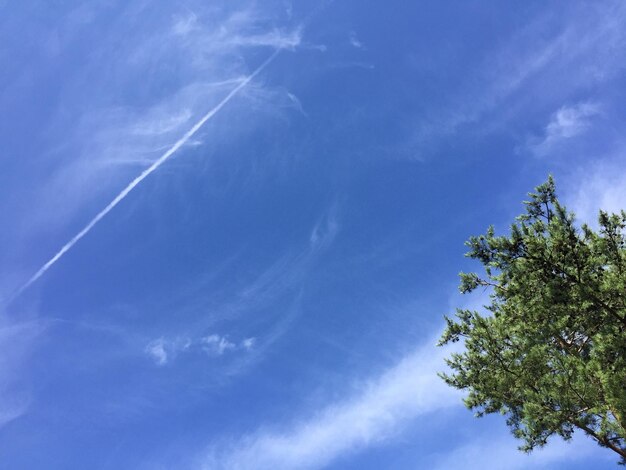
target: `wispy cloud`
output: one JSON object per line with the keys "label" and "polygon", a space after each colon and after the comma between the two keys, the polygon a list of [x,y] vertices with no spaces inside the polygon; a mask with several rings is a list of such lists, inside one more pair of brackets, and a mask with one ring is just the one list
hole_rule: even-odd
{"label": "wispy cloud", "polygon": [[172,361],[181,353],[189,350],[194,345],[192,340],[188,338],[170,338],[160,337],[150,342],[144,350],[147,355],[152,358],[157,365],[164,365]]}
{"label": "wispy cloud", "polygon": [[155,360],[156,364],[160,365],[164,365],[168,361],[169,355],[166,349],[166,342],[162,337],[149,343],[146,347],[145,351]]}
{"label": "wispy cloud", "polygon": [[420,415],[428,414],[460,403],[459,395],[444,384],[436,372],[445,368],[442,360],[444,351],[435,349],[434,340],[418,350],[410,354],[380,376],[373,378],[355,395],[342,401],[330,404],[319,412],[274,431],[265,429],[241,439],[233,445],[225,447],[214,446],[198,465],[204,469],[306,469],[321,468],[337,458],[364,447],[381,443],[397,435],[404,426]]}
{"label": "wispy cloud", "polygon": [[432,465],[432,470],[446,470],[454,468],[463,468],[467,470],[499,470],[505,468],[513,470],[554,468],[555,464],[566,464],[570,462],[580,462],[593,456],[593,461],[604,460],[609,461],[605,451],[601,450],[591,439],[579,434],[575,435],[572,442],[566,442],[561,439],[555,439],[544,448],[536,450],[529,454],[524,453],[518,450],[519,443],[512,436],[503,438],[501,434],[495,437],[476,439],[462,444],[440,456]]}
{"label": "wispy cloud", "polygon": [[[216,300],[206,296],[206,292],[212,290],[210,283],[219,280],[211,276],[191,289],[184,292],[183,299],[194,298],[188,308],[192,313],[193,321],[180,323],[182,331],[171,336],[159,334],[158,338],[151,340],[142,350],[159,365],[170,363],[182,353],[193,353],[200,350],[215,358],[229,353],[251,353],[246,355],[237,354],[238,369],[243,369],[246,365],[260,360],[265,352],[286,332],[299,313],[299,303],[302,284],[317,261],[331,246],[339,230],[338,204],[334,202],[314,225],[308,241],[298,252],[291,250],[277,259],[244,285],[238,287],[224,299]],[[256,318],[254,322],[254,334],[240,332],[239,336],[213,333],[200,335],[189,332],[205,331],[240,320],[240,317],[266,310],[269,305],[275,305],[262,319]],[[199,310],[209,308],[213,313],[198,320],[195,314]],[[179,316],[188,316],[179,311]],[[223,294],[223,286],[218,291]]]}
{"label": "wispy cloud", "polygon": [[335,204],[330,209],[316,224],[313,229],[310,236],[310,245],[312,249],[319,249],[324,248],[331,244],[337,235],[339,228],[337,213],[337,205]]}
{"label": "wispy cloud", "polygon": [[356,48],[360,49],[364,47],[362,42],[358,39],[356,34],[355,32],[351,32],[349,36],[349,41],[352,46]]}
{"label": "wispy cloud", "polygon": [[250,337],[252,338],[247,338],[243,340],[241,344],[244,349],[247,350],[251,350],[254,346],[256,342],[256,338],[254,338]]}
{"label": "wispy cloud", "polygon": [[[471,127],[474,132],[488,133],[514,119],[523,111],[531,107],[536,110],[554,106],[593,84],[605,83],[625,68],[623,64],[626,57],[626,9],[622,2],[608,2],[602,5],[581,4],[556,20],[549,12],[512,33],[509,40],[498,43],[497,47],[488,51],[475,69],[469,70],[460,82],[457,90],[450,93],[444,102],[416,122],[415,129],[409,140],[412,147],[428,147],[435,144],[443,137],[457,133],[466,126],[481,122],[480,128]],[[578,117],[580,125],[595,112],[590,102],[588,107],[565,109],[549,131],[555,135],[566,136],[568,121]],[[575,132],[574,126],[569,126],[569,132]]]}
{"label": "wispy cloud", "polygon": [[197,51],[203,55],[214,53],[231,53],[241,47],[271,47],[281,49],[293,49],[301,44],[302,36],[302,26],[288,28],[270,27],[259,33],[259,24],[266,23],[269,16],[265,14],[258,8],[251,7],[233,12],[222,18],[217,28],[207,28],[200,17],[194,12],[189,11],[187,15],[181,15],[176,17],[172,30],[173,34],[190,38],[194,43],[206,46],[205,51]]}
{"label": "wispy cloud", "polygon": [[152,341],[145,347],[144,351],[150,358],[154,360],[155,364],[161,366],[170,363],[183,353],[196,353],[201,352],[205,354],[209,357],[220,357],[227,353],[242,352],[249,352],[253,349],[257,339],[253,337],[245,338],[238,342],[234,342],[227,337],[214,333],[205,336],[193,339],[188,337],[179,337],[171,338],[161,337]]}
{"label": "wispy cloud", "polygon": [[297,96],[292,93],[288,92],[287,91],[287,96],[288,98],[291,102],[294,108],[298,110],[302,115],[307,116],[307,114],[304,109],[301,102]]}
{"label": "wispy cloud", "polygon": [[583,134],[591,125],[592,118],[601,112],[601,107],[596,103],[584,102],[569,106],[564,106],[557,110],[552,116],[544,131],[544,135],[540,138],[530,142],[529,145],[531,152],[537,156],[546,156],[556,147],[564,141]]}
{"label": "wispy cloud", "polygon": [[[206,107],[221,108],[220,100],[232,91],[248,100],[249,94],[240,92],[248,85],[250,77],[260,70],[249,72],[245,55],[251,49],[283,50],[296,48],[302,39],[302,28],[280,25],[273,14],[244,1],[235,7],[226,2],[208,7],[199,3],[193,9],[169,8],[174,12],[169,23],[162,23],[158,30],[143,28],[140,19],[146,7],[142,2],[128,2],[119,26],[128,29],[123,47],[119,47],[117,37],[104,35],[99,38],[98,47],[67,79],[62,102],[69,104],[52,113],[45,125],[50,141],[46,148],[45,166],[33,161],[28,178],[36,182],[27,190],[20,187],[9,188],[12,197],[1,199],[13,202],[9,208],[0,208],[14,227],[7,239],[12,254],[5,255],[4,264],[10,262],[20,264],[11,269],[14,273],[24,269],[24,260],[33,257],[31,248],[44,234],[48,239],[71,222],[76,223],[77,214],[87,205],[100,201],[129,176],[127,164],[148,166],[148,173],[163,162],[164,152],[178,145],[181,134],[187,136],[182,145],[197,143],[185,133],[206,117]],[[84,21],[76,22],[74,16],[68,15],[66,29],[75,33],[65,35],[59,47],[67,47],[81,28],[87,28],[93,16],[92,11]],[[164,63],[176,69],[175,74],[153,72]],[[112,76],[105,77],[98,73],[104,60]],[[264,106],[270,108],[273,95],[265,94]],[[5,291],[15,290],[20,285],[2,286]],[[148,99],[142,89],[151,90]],[[213,139],[224,136],[208,133]],[[229,128],[236,132],[237,125]],[[89,106],[79,105],[89,101]]]}
{"label": "wispy cloud", "polygon": [[301,42],[301,30],[297,29],[292,31],[283,31],[275,29],[275,30],[265,33],[257,35],[237,37],[233,38],[233,44],[240,46],[254,47],[265,46],[269,46],[280,49],[285,49],[294,50]]}
{"label": "wispy cloud", "polygon": [[158,114],[138,120],[131,128],[131,132],[136,135],[143,135],[150,136],[168,133],[178,129],[192,118],[192,112],[188,109],[183,109],[171,114],[169,110],[161,109],[157,109]]}
{"label": "wispy cloud", "polygon": [[625,147],[616,158],[600,158],[593,160],[578,171],[573,178],[565,183],[564,188],[565,199],[568,203],[568,207],[576,213],[578,219],[593,226],[597,225],[598,211],[603,210],[615,213],[626,209],[626,172],[624,168],[625,154]]}
{"label": "wispy cloud", "polygon": [[158,159],[138,176],[127,186],[79,232],[71,239],[20,288],[10,300],[18,296],[26,289],[36,281],[69,250],[81,239],[91,231],[95,225],[120,203],[127,195],[147,177],[164,163],[184,145],[190,138],[194,136],[203,125],[214,116],[241,90],[273,61],[280,49],[277,49],[274,53],[234,88],[214,107],[209,111],[198,121]]}
{"label": "wispy cloud", "polygon": [[599,113],[599,106],[592,103],[583,103],[573,106],[564,106],[557,111],[548,125],[546,129],[546,137],[544,143],[553,140],[570,138],[580,134],[589,127],[589,118]]}
{"label": "wispy cloud", "polygon": [[202,338],[203,348],[206,353],[210,355],[221,356],[226,352],[235,349],[236,345],[225,337],[216,334],[212,334]]}
{"label": "wispy cloud", "polygon": [[36,320],[19,322],[10,321],[4,314],[0,312],[0,428],[26,413],[30,404],[30,397],[28,391],[23,387],[24,380],[23,371],[26,362],[36,346],[36,340],[42,333],[45,327],[41,322]]}

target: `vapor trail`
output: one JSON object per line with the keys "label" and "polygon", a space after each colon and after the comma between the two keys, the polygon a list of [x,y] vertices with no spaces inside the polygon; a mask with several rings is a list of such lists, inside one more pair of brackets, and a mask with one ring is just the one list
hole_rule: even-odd
{"label": "vapor trail", "polygon": [[10,303],[35,282],[83,237],[90,232],[92,228],[112,210],[116,206],[140,183],[148,176],[162,165],[167,160],[197,132],[203,125],[223,108],[235,95],[245,87],[266,67],[274,60],[276,56],[280,53],[281,49],[277,49],[271,56],[232,90],[213,108],[209,111],[189,130],[158,159],[151,166],[146,169],[129,184],[77,234],[69,241],[47,262],[20,288],[9,298],[8,302]]}

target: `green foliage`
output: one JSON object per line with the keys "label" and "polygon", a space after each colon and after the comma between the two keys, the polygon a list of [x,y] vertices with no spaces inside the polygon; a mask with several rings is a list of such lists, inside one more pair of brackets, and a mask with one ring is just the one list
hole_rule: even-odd
{"label": "green foliage", "polygon": [[498,412],[505,415],[514,435],[525,443],[519,448],[526,451],[545,445],[551,436],[558,435],[569,441],[575,429],[580,429],[603,446],[619,454],[621,463],[626,464],[626,213],[614,214],[600,212],[598,232],[585,225],[577,229],[573,216],[557,200],[554,181],[551,177],[530,195],[525,214],[517,218],[508,236],[496,236],[492,226],[485,235],[469,238],[467,256],[482,262],[485,274],[461,273],[460,291],[467,293],[483,286],[491,291],[488,313],[459,309],[454,319],[446,318],[447,326],[439,344],[464,341],[464,352],[452,354],[447,361],[452,373],[440,375],[450,386],[468,391],[465,404],[479,415]]}

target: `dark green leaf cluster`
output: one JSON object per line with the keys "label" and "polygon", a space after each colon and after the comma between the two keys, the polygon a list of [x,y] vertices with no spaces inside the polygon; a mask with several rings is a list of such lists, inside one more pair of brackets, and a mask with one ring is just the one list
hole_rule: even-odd
{"label": "dark green leaf cluster", "polygon": [[496,412],[504,414],[515,436],[523,440],[522,450],[528,451],[544,445],[551,436],[558,435],[568,440],[576,428],[582,430],[603,446],[619,454],[621,463],[626,461],[626,212],[615,215],[600,212],[597,232],[585,225],[577,228],[573,216],[557,200],[554,181],[551,177],[526,201],[526,212],[512,225],[509,236],[496,236],[492,226],[485,235],[469,238],[467,256],[482,262],[484,274],[462,273],[460,290],[466,294],[484,285],[492,291],[486,315],[472,310],[458,310],[455,319],[446,318],[447,326],[439,344],[464,341],[464,352],[453,354],[447,361],[452,372],[441,376],[449,385],[469,392],[464,402],[479,415]]}

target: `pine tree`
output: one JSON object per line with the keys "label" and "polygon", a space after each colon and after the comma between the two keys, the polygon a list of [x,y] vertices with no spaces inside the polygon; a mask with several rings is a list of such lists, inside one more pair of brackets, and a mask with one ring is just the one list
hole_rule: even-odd
{"label": "pine tree", "polygon": [[497,412],[505,415],[514,435],[524,442],[520,449],[528,452],[547,443],[550,436],[558,435],[568,441],[577,428],[620,456],[620,463],[626,463],[626,212],[611,215],[601,210],[597,232],[585,224],[578,228],[573,214],[560,204],[556,196],[554,180],[550,177],[547,182],[538,187],[526,203],[526,212],[513,223],[508,236],[496,236],[493,226],[484,235],[469,238],[467,255],[483,264],[484,274],[461,273],[460,291],[467,293],[481,287],[491,289],[490,300],[485,313],[459,308],[454,319],[446,317],[447,327],[439,344],[463,341],[464,351],[451,355],[447,361],[451,372],[440,376],[451,386],[469,392],[464,400],[467,407],[476,411],[478,416]]}

